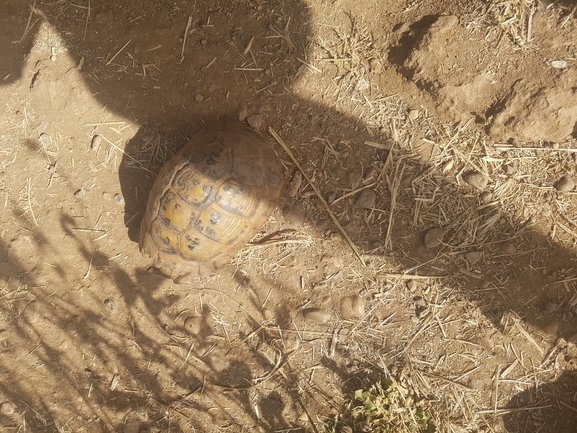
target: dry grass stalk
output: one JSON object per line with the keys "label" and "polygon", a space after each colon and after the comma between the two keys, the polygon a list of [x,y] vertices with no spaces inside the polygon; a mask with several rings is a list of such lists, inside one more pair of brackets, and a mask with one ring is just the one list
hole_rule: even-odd
{"label": "dry grass stalk", "polygon": [[106,66],[110,65],[115,58],[132,42],[132,39],[130,39],[126,44],[117,51],[111,59],[107,61]]}
{"label": "dry grass stalk", "polygon": [[335,224],[357,257],[364,267],[365,263],[357,247],[341,225],[321,193],[303,169],[298,161],[284,142],[279,135],[275,132],[273,128],[269,126],[269,131],[271,134],[289,156],[294,163],[314,190],[316,194],[328,213],[331,219]]}

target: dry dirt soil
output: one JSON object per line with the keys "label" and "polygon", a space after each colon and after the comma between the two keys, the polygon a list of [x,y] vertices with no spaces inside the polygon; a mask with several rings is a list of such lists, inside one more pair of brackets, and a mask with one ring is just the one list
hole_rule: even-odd
{"label": "dry dirt soil", "polygon": [[[369,427],[356,416],[354,393],[390,377],[397,382],[405,403],[395,414],[411,413],[413,404],[430,412],[426,432],[577,432],[577,270],[575,264],[577,229],[576,165],[577,85],[577,20],[575,2],[540,2],[536,0],[195,0],[0,0],[0,432],[328,432],[409,431],[408,422]],[[257,236],[218,272],[192,284],[178,285],[140,253],[136,240],[148,193],[161,166],[203,125],[228,118],[247,122],[267,138],[283,165],[286,182],[279,205]]]}

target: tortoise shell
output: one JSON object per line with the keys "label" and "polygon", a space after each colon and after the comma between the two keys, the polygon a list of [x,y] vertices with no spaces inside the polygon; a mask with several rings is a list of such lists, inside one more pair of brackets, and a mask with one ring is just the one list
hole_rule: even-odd
{"label": "tortoise shell", "polygon": [[154,260],[155,266],[167,268],[179,275],[188,274],[201,274],[210,272],[225,264],[254,236],[276,207],[282,187],[282,169],[274,153],[264,138],[255,131],[245,125],[233,123],[212,131],[203,130],[196,134],[188,144],[175,154],[161,170],[148,197],[147,208],[140,226],[139,244],[141,252]]}

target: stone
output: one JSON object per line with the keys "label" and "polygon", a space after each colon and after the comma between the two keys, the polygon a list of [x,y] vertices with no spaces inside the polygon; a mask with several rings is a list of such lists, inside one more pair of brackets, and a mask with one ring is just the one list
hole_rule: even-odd
{"label": "stone", "polygon": [[365,308],[363,300],[360,296],[356,295],[351,296],[346,296],[341,299],[340,307],[341,315],[344,319],[349,319],[358,318],[363,316],[365,312]]}
{"label": "stone", "polygon": [[289,226],[294,227],[300,227],[305,223],[306,219],[304,212],[299,208],[294,206],[290,206],[286,205],[288,206],[283,207],[282,211],[285,221]]}
{"label": "stone", "polygon": [[4,329],[0,330],[0,344],[8,340],[9,336],[9,334],[8,330]]}
{"label": "stone", "polygon": [[414,121],[419,118],[420,115],[419,110],[410,110],[408,114],[408,117],[410,121]]}
{"label": "stone", "polygon": [[486,188],[488,184],[489,178],[482,173],[476,172],[467,173],[463,178],[469,185],[477,189],[482,190]]}
{"label": "stone", "polygon": [[188,333],[192,335],[197,335],[201,332],[204,327],[204,320],[200,317],[188,317],[184,322],[184,327],[187,333]]}
{"label": "stone", "polygon": [[486,204],[490,202],[492,200],[493,196],[491,192],[487,191],[486,191],[482,193],[481,193],[480,197],[479,197],[482,203]]}
{"label": "stone", "polygon": [[132,408],[130,404],[128,404],[123,406],[122,406],[117,409],[116,412],[117,415],[122,418],[132,411]]}
{"label": "stone", "polygon": [[356,170],[352,170],[347,173],[347,182],[350,188],[352,189],[356,189],[359,187],[362,177],[362,173]]}
{"label": "stone", "polygon": [[115,299],[113,298],[108,298],[103,301],[104,305],[109,313],[115,313],[117,310],[117,304]]}
{"label": "stone", "polygon": [[201,102],[204,100],[204,96],[201,94],[196,94],[194,98],[195,98],[195,101],[200,103]]}
{"label": "stone", "polygon": [[490,279],[484,278],[479,283],[479,287],[482,289],[486,289],[490,287],[491,285],[492,284]]}
{"label": "stone", "polygon": [[94,135],[91,141],[91,147],[90,145],[91,150],[98,151],[102,143],[102,137],[99,135]]}
{"label": "stone", "polygon": [[302,180],[303,178],[302,173],[300,170],[296,170],[294,174],[289,185],[288,189],[288,193],[289,197],[293,198],[297,195],[300,188],[302,184]]}
{"label": "stone", "polygon": [[375,239],[375,240],[370,241],[369,245],[369,249],[372,251],[376,250],[383,247],[383,243],[379,239]]}
{"label": "stone", "polygon": [[247,122],[252,129],[258,130],[262,128],[264,124],[264,117],[260,114],[254,114],[248,117],[247,118]]}
{"label": "stone", "polygon": [[14,404],[8,401],[5,401],[0,404],[0,413],[8,416],[13,414],[16,410],[16,408]]}
{"label": "stone", "polygon": [[355,206],[361,208],[370,209],[374,208],[376,200],[376,193],[371,189],[362,190],[355,201]]}
{"label": "stone", "polygon": [[322,309],[316,308],[307,308],[303,310],[303,316],[306,321],[310,321],[323,324],[328,322],[331,320],[332,316],[331,312]]}
{"label": "stone", "polygon": [[502,168],[503,172],[507,175],[511,175],[514,174],[515,170],[513,166],[514,165],[508,164],[504,164]]}
{"label": "stone", "polygon": [[409,174],[404,175],[401,180],[400,185],[403,188],[411,188],[415,177],[413,174],[409,173]]}
{"label": "stone", "polygon": [[123,433],[139,433],[140,431],[140,426],[138,421],[131,421],[126,423],[123,429]]}
{"label": "stone", "polygon": [[516,246],[512,243],[508,241],[501,243],[501,250],[506,254],[515,254],[517,250]]}
{"label": "stone", "polygon": [[121,205],[125,203],[124,198],[121,193],[116,193],[114,196],[114,200],[116,204]]}
{"label": "stone", "polygon": [[414,280],[409,280],[407,283],[407,287],[409,291],[413,293],[414,292],[417,290],[418,286],[416,281]]}
{"label": "stone", "polygon": [[557,304],[550,301],[549,301],[545,303],[543,307],[545,312],[550,313],[554,312],[558,307],[558,305]]}
{"label": "stone", "polygon": [[567,192],[573,190],[575,186],[575,182],[570,178],[568,176],[564,176],[559,179],[555,185],[555,188],[559,191],[563,192]]}
{"label": "stone", "polygon": [[468,262],[472,265],[480,261],[483,257],[483,252],[481,251],[471,251],[466,253],[465,257]]}
{"label": "stone", "polygon": [[544,332],[550,335],[555,335],[558,333],[559,329],[559,322],[555,321],[552,321],[544,326],[543,329]]}
{"label": "stone", "polygon": [[454,159],[451,158],[443,164],[441,169],[443,173],[446,173],[453,169],[454,165]]}
{"label": "stone", "polygon": [[428,249],[434,248],[442,244],[443,239],[447,231],[439,227],[429,228],[425,234],[424,239],[424,244]]}
{"label": "stone", "polygon": [[378,59],[374,58],[370,58],[368,63],[369,65],[369,69],[370,71],[375,73],[378,74],[382,72],[382,67],[381,63]]}

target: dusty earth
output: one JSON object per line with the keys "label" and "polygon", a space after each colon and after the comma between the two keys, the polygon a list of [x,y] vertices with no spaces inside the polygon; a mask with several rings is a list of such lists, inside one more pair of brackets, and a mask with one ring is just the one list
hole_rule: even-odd
{"label": "dusty earth", "polygon": [[[577,111],[577,24],[573,2],[502,1],[256,0],[207,1],[79,0],[40,1],[0,0],[0,162],[0,432],[369,432],[351,413],[355,392],[390,376],[403,388],[403,395],[430,411],[427,432],[574,432],[577,428],[577,273],[575,266],[577,200],[574,193]],[[286,183],[279,206],[257,236],[222,270],[193,284],[177,285],[137,250],[138,227],[153,180],[164,162],[206,123],[229,118],[247,122],[267,137],[283,165]],[[284,142],[304,172],[299,170],[274,133]],[[410,431],[400,424],[388,431]],[[313,185],[328,204],[327,211]]]}

